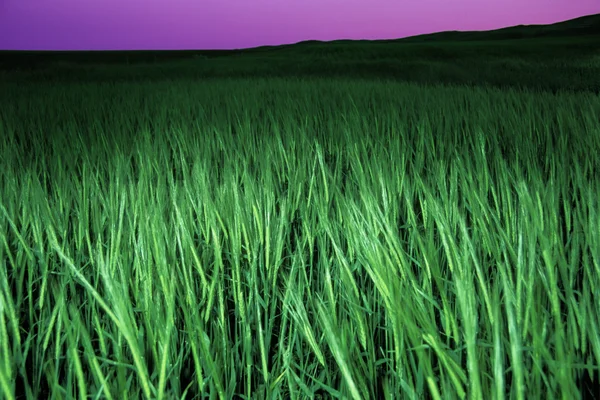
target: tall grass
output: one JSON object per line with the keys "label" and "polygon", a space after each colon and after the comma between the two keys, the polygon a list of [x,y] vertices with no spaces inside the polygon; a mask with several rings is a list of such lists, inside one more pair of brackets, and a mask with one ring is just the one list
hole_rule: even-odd
{"label": "tall grass", "polygon": [[600,150],[600,98],[589,93],[569,94],[344,80],[233,79],[161,83],[5,85],[0,119],[0,398],[320,398],[487,398],[577,398],[585,395],[584,381],[597,380],[600,361],[600,187],[598,154]]}

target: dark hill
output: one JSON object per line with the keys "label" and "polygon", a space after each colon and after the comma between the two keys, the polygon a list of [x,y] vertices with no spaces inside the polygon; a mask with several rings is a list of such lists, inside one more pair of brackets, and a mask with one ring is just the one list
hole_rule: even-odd
{"label": "dark hill", "polygon": [[[548,25],[522,25],[487,31],[449,31],[413,36],[401,39],[379,40],[338,40],[325,42],[316,40],[303,41],[293,44],[274,46],[264,46],[246,49],[226,50],[120,51],[0,51],[0,65],[23,65],[50,62],[68,63],[72,62],[93,63],[110,63],[115,62],[122,63],[155,62],[195,58],[199,59],[243,55],[252,55],[268,53],[273,54],[283,52],[287,54],[291,51],[303,53],[315,49],[326,51],[332,49],[344,47],[349,48],[361,48],[370,47],[384,50],[383,46],[403,44],[430,44],[450,42],[480,42],[501,41],[520,39],[561,39],[571,41],[575,43],[595,38],[600,39],[600,14],[594,14]],[[518,41],[512,44],[519,45]]]}
{"label": "dark hill", "polygon": [[547,90],[600,90],[600,13],[548,25],[522,25],[489,31],[443,32],[390,40],[341,40],[326,42],[313,40],[286,45],[233,50],[127,51],[0,51],[0,80],[71,81],[173,80],[224,77],[335,77],[403,80],[417,83],[483,85],[535,88]]}
{"label": "dark hill", "polygon": [[397,40],[399,42],[416,42],[439,41],[485,41],[500,40],[560,37],[577,37],[587,35],[600,35],[600,14],[595,14],[548,25],[521,25],[486,31],[449,31],[423,35],[414,36]]}

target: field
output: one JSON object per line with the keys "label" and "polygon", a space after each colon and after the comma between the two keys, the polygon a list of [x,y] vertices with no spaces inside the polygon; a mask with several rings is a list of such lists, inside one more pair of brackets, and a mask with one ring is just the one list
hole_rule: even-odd
{"label": "field", "polygon": [[[21,62],[0,53],[0,333],[0,399],[28,398],[393,399],[480,399],[591,398],[600,381],[600,83],[599,35],[468,41],[385,43],[303,43],[288,47],[166,61],[131,53],[125,61],[44,61],[44,56],[22,54]],[[375,54],[344,66],[352,47]],[[396,47],[401,61],[388,55]],[[26,57],[39,57],[25,68]],[[376,46],[386,46],[387,59]]]}

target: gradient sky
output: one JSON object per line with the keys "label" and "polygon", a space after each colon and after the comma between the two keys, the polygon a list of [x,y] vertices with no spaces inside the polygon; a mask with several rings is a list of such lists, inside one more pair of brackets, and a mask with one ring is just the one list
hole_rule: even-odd
{"label": "gradient sky", "polygon": [[600,0],[0,0],[0,50],[97,50],[230,49],[293,43],[305,40],[366,39],[390,39],[448,30],[487,30],[522,24],[547,24],[600,12]]}

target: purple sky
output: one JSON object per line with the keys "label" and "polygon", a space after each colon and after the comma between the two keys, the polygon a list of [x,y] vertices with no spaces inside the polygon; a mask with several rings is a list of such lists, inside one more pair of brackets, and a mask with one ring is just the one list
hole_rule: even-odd
{"label": "purple sky", "polygon": [[177,49],[229,49],[292,43],[305,40],[366,39],[389,39],[447,30],[486,30],[521,24],[547,24],[600,12],[600,0],[0,0],[0,50],[72,50]]}

